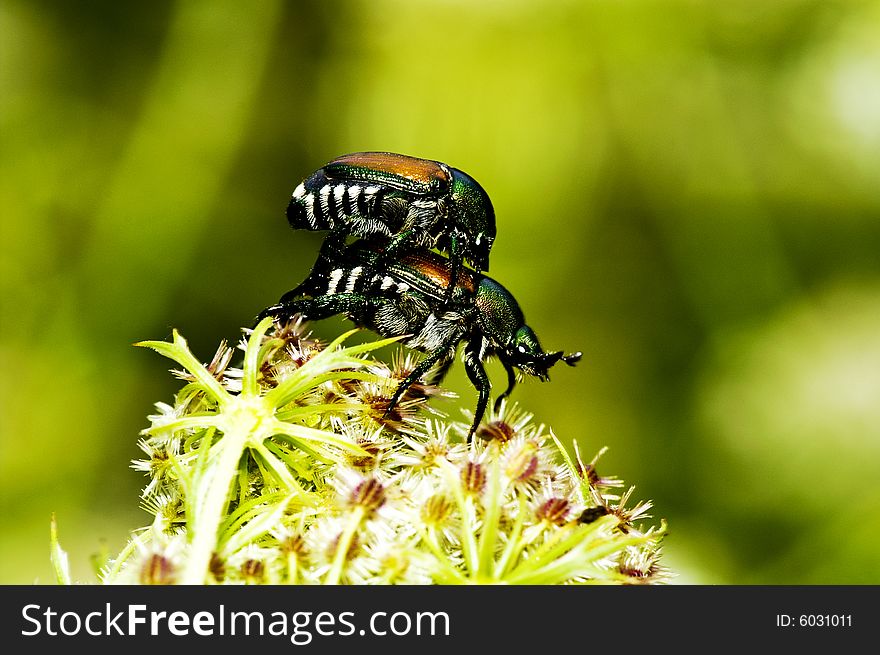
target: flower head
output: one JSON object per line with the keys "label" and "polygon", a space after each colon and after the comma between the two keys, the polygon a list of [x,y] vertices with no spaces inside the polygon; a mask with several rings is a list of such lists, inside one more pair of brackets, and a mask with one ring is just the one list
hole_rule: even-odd
{"label": "flower head", "polygon": [[154,518],[103,571],[107,583],[362,584],[493,583],[548,584],[595,582],[641,583],[663,581],[669,574],[659,561],[664,527],[643,529],[651,502],[630,503],[632,487],[620,496],[613,493],[623,482],[596,472],[597,457],[585,465],[575,441],[573,457],[534,416],[506,399],[490,410],[471,443],[465,440],[471,422],[451,422],[431,404],[434,398],[450,395],[432,382],[433,372],[409,385],[393,408],[390,403],[399,385],[417,368],[414,354],[397,352],[388,366],[368,353],[394,340],[343,347],[345,335],[328,345],[313,339],[302,321],[297,319],[280,326],[263,320],[239,345],[240,367],[232,366],[235,350],[222,343],[209,364],[200,364],[176,332],[173,343],[151,342],[145,344],[178,362],[184,384],[172,403],[159,403],[139,444],[146,456],[131,465],[148,476],[140,504]]}

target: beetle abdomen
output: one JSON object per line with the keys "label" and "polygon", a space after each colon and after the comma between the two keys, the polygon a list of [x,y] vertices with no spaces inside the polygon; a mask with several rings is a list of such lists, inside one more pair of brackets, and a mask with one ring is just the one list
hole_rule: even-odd
{"label": "beetle abdomen", "polygon": [[382,187],[377,184],[339,181],[332,181],[319,171],[297,186],[293,193],[287,209],[287,218],[292,228],[316,231],[335,229],[342,225],[348,226],[350,233],[359,236],[382,235],[389,236],[391,232],[385,222],[375,218],[384,196]]}
{"label": "beetle abdomen", "polygon": [[317,287],[314,291],[315,295],[362,294],[367,293],[377,295],[400,295],[410,290],[410,285],[403,281],[387,275],[380,275],[369,265],[359,264],[355,265],[338,266],[329,270],[323,277],[326,283],[323,287]]}

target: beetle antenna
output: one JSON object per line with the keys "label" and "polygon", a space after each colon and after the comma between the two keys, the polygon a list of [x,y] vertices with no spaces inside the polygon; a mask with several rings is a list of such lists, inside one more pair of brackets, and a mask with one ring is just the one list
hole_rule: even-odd
{"label": "beetle antenna", "polygon": [[582,352],[579,351],[566,355],[561,358],[563,362],[570,366],[575,366],[576,363],[579,362],[582,357]]}

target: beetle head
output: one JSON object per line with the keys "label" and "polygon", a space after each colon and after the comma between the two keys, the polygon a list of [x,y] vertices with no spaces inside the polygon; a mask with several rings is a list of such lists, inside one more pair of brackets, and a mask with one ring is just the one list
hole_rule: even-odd
{"label": "beetle head", "polygon": [[450,217],[457,230],[464,258],[478,271],[489,270],[489,254],[496,235],[494,208],[485,190],[472,177],[457,169],[452,169],[452,182],[450,190]]}
{"label": "beetle head", "polygon": [[493,345],[493,350],[506,364],[518,368],[524,373],[535,376],[543,380],[549,379],[548,370],[559,360],[573,367],[581,358],[581,352],[565,355],[561,352],[544,352],[534,331],[525,323],[524,315],[512,294],[498,282],[487,276],[482,276],[476,290],[475,303],[479,311],[479,322],[483,333]]}
{"label": "beetle head", "polygon": [[572,367],[581,359],[582,353],[578,352],[567,355],[563,355],[562,351],[544,352],[540,345],[536,336],[530,327],[523,325],[517,331],[505,350],[504,357],[509,363],[526,373],[537,377],[543,381],[549,380],[549,369],[560,360]]}

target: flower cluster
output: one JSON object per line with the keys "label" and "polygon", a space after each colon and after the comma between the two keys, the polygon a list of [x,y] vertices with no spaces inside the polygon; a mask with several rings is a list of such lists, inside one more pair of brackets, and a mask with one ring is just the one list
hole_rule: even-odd
{"label": "flower cluster", "polygon": [[142,507],[154,517],[150,525],[135,532],[125,549],[101,569],[102,582],[131,584],[220,583],[363,584],[467,584],[654,583],[669,576],[659,561],[664,525],[642,528],[651,503],[628,504],[633,489],[621,493],[622,481],[597,474],[596,458],[585,464],[576,446],[570,454],[550,431],[517,406],[503,403],[488,415],[469,446],[465,441],[469,424],[451,422],[430,406],[433,397],[447,393],[429,384],[414,384],[390,412],[388,400],[417,363],[412,357],[397,355],[389,366],[369,356],[374,349],[393,344],[393,339],[345,347],[346,334],[328,345],[315,340],[298,320],[279,327],[266,319],[241,342],[242,368],[230,368],[235,351],[223,343],[208,366],[200,363],[175,331],[173,342],[143,342],[183,367],[175,372],[185,383],[171,404],[160,403],[139,445],[146,455],[132,464],[150,478],[142,493]]}

